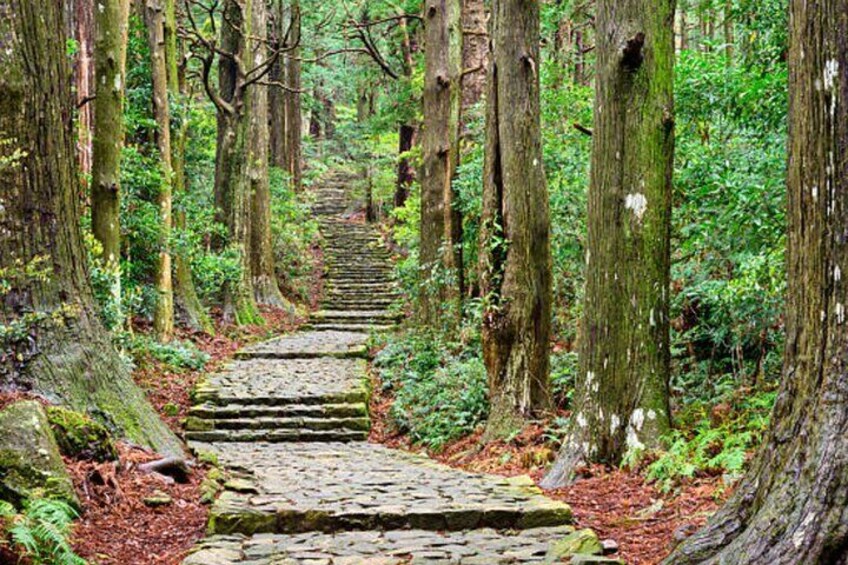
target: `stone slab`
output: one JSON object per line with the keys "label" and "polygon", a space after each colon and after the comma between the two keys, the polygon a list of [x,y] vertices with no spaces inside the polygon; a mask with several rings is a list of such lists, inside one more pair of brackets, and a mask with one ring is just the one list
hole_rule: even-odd
{"label": "stone slab", "polygon": [[526,528],[570,524],[571,512],[568,505],[546,498],[528,477],[509,478],[464,472],[440,464],[421,455],[389,449],[379,445],[358,442],[296,444],[228,443],[194,444],[194,449],[214,452],[220,464],[243,475],[244,479],[254,485],[257,495],[225,491],[212,508],[209,531],[222,534],[294,533],[314,530],[328,532],[348,530],[410,528],[433,530],[458,530],[482,527],[507,528]]}
{"label": "stone slab", "polygon": [[364,357],[368,354],[365,345],[367,337],[360,333],[339,331],[304,331],[270,340],[244,349],[237,353],[236,359],[297,359],[321,357],[336,357],[340,358],[359,357]]}

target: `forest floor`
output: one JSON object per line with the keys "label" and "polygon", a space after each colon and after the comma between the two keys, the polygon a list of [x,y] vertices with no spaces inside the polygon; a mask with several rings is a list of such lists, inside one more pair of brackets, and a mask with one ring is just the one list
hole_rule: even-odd
{"label": "forest floor", "polygon": [[[664,493],[636,470],[609,469],[599,465],[585,469],[580,479],[571,487],[547,491],[547,495],[571,505],[578,526],[593,529],[601,539],[613,539],[619,546],[618,556],[630,565],[653,565],[659,563],[682,538],[692,533],[716,510],[730,493],[720,476],[697,478],[668,493]],[[449,444],[441,451],[432,451],[413,445],[408,437],[394,430],[388,415],[393,399],[381,392],[383,388],[375,383],[371,403],[372,430],[370,440],[390,447],[426,453],[432,458],[448,465],[468,471],[510,476],[528,475],[538,484],[556,453],[556,448],[545,435],[546,426],[544,422],[532,424],[509,441],[496,441],[483,446],[480,442],[482,430]]]}

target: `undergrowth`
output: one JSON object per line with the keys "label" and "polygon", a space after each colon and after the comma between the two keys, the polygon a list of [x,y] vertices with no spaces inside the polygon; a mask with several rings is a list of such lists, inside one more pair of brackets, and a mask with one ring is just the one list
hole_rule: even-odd
{"label": "undergrowth", "polygon": [[10,547],[22,556],[27,558],[35,565],[85,565],[85,561],[73,552],[69,540],[73,522],[78,516],[77,512],[65,502],[51,499],[33,499],[25,503],[23,509],[20,513],[8,502],[0,501],[0,517],[3,521],[5,538],[1,543]]}

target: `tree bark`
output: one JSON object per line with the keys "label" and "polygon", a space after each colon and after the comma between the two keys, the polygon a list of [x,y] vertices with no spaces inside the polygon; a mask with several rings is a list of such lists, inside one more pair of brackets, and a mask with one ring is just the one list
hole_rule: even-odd
{"label": "tree bark", "polygon": [[227,0],[224,5],[225,16],[221,25],[221,48],[240,61],[240,65],[225,56],[219,59],[219,87],[221,96],[229,105],[228,109],[218,109],[218,145],[216,155],[215,194],[221,220],[228,228],[228,244],[240,257],[241,272],[237,280],[226,285],[224,301],[224,320],[240,324],[252,324],[262,320],[255,303],[252,285],[251,254],[251,209],[250,186],[248,174],[248,151],[252,106],[247,90],[246,78],[238,68],[252,68],[251,39],[253,33],[251,17],[254,0]]}
{"label": "tree bark", "polygon": [[480,280],[484,303],[483,322],[483,353],[489,381],[490,411],[486,433],[487,438],[504,436],[524,424],[527,418],[539,415],[550,408],[549,374],[551,327],[551,262],[549,204],[541,149],[539,85],[539,3],[522,0],[494,0],[492,7],[491,46],[488,85],[485,161],[483,185],[483,207],[480,232]]}
{"label": "tree bark", "polygon": [[[4,326],[27,328],[24,332],[4,333],[0,379],[6,389],[32,391],[77,410],[88,412],[133,440],[169,454],[182,454],[180,443],[157,416],[135,384],[99,320],[89,284],[79,222],[80,207],[70,82],[71,74],[64,42],[55,39],[65,37],[61,4],[50,0],[0,0],[0,124],[3,140],[0,149],[0,265],[9,288],[2,293],[0,320]],[[45,276],[27,276],[28,270],[43,271]]]}
{"label": "tree bark", "polygon": [[[184,250],[176,249],[173,255],[174,263],[173,281],[174,285],[174,301],[181,322],[193,330],[214,333],[214,328],[211,319],[202,304],[197,294],[190,266],[189,259]],[[171,99],[179,100],[184,104],[188,103],[183,81],[181,79],[180,48],[176,18],[176,0],[165,0],[165,46],[168,88]],[[184,196],[188,190],[185,168],[185,153],[188,131],[187,113],[185,110],[175,126],[173,122],[171,135],[172,189],[176,197]],[[184,210],[178,209],[173,216],[174,227],[178,230],[186,230],[186,219]]]}
{"label": "tree bark", "polygon": [[85,101],[89,101],[77,108],[77,152],[80,173],[84,176],[90,174],[92,170],[93,152],[92,141],[94,125],[94,104],[91,99],[94,94],[94,41],[95,29],[94,0],[66,0],[65,4],[67,24],[77,45],[78,50],[74,59],[73,83],[78,105]]}
{"label": "tree bark", "polygon": [[674,0],[599,0],[597,15],[597,64],[593,143],[589,193],[585,294],[579,344],[579,368],[575,389],[574,416],[557,462],[544,481],[545,486],[555,486],[571,480],[575,466],[587,461],[618,465],[628,451],[655,447],[670,425],[668,398],[669,362],[669,299],[670,239],[673,157],[673,30]]}
{"label": "tree bark", "polygon": [[[268,171],[269,136],[268,105],[268,87],[256,85],[247,89],[249,113],[249,133],[247,147],[247,173],[252,210],[250,217],[250,259],[253,289],[255,300],[259,304],[285,308],[290,306],[280,292],[276,277],[271,228],[271,200]],[[258,61],[267,60],[268,54],[265,45],[267,25],[267,14],[264,1],[252,2],[251,25],[253,32],[250,61]]]}
{"label": "tree bark", "polygon": [[174,308],[170,245],[172,222],[172,184],[173,172],[171,158],[170,113],[168,95],[168,82],[166,58],[166,11],[162,0],[146,0],[145,11],[145,21],[148,33],[148,43],[151,59],[152,91],[154,115],[158,130],[156,138],[159,157],[161,179],[157,196],[157,207],[159,215],[158,238],[157,244],[158,252],[155,274],[155,285],[157,296],[153,319],[154,333],[160,342],[169,342],[173,336],[174,326]]}
{"label": "tree bark", "polygon": [[419,298],[419,319],[425,326],[434,327],[446,320],[447,308],[454,306],[459,296],[459,290],[445,278],[449,274],[439,267],[455,270],[454,239],[459,230],[454,226],[452,178],[457,165],[461,82],[461,29],[460,25],[461,7],[459,0],[427,0],[424,10],[426,36],[425,47],[425,68],[423,106],[424,117],[423,136],[423,166],[421,178],[421,205],[419,262],[422,287]]}
{"label": "tree bark", "polygon": [[129,4],[129,0],[103,0],[95,11],[95,98],[91,207],[92,232],[102,248],[101,257],[112,276],[111,293],[115,306],[121,305],[120,240],[120,161],[124,138],[123,107]]}
{"label": "tree bark", "polygon": [[399,126],[398,145],[398,152],[399,158],[397,168],[397,175],[394,199],[394,206],[397,208],[404,206],[409,195],[410,188],[415,178],[414,172],[409,158],[405,156],[414,146],[416,134],[416,129],[413,125],[407,124],[402,124]]}
{"label": "tree bark", "polygon": [[[268,94],[269,134],[270,162],[275,166],[284,170],[288,170],[288,161],[286,145],[287,141],[286,135],[287,99],[283,88],[271,87]],[[272,4],[273,8],[270,19],[272,33],[271,44],[274,49],[282,49],[285,45],[289,19],[286,0],[274,0]],[[269,73],[269,81],[274,83],[286,84],[286,67],[285,54],[275,61]]]}
{"label": "tree bark", "polygon": [[[298,191],[302,190],[302,157],[301,140],[302,134],[301,75],[300,51],[301,29],[301,9],[299,0],[291,0],[290,41],[290,49],[285,56],[286,68],[285,76],[287,89],[284,93],[286,100],[286,118],[285,122],[286,128],[287,169],[294,189]],[[326,131],[332,131],[329,125]]]}
{"label": "tree bark", "polygon": [[462,0],[462,19],[461,23],[463,31],[462,48],[463,71],[462,82],[462,105],[461,116],[467,115],[468,111],[482,99],[486,86],[486,71],[488,51],[488,39],[485,4],[484,0]]}
{"label": "tree bark", "polygon": [[665,562],[669,564],[714,563],[842,565],[848,562],[848,406],[848,325],[845,318],[848,287],[842,279],[848,265],[845,235],[848,225],[848,7],[843,0],[825,0],[817,3],[793,0],[790,9],[789,94],[789,151],[787,177],[788,208],[786,332],[783,377],[766,439],[734,494],[701,531],[683,542]]}

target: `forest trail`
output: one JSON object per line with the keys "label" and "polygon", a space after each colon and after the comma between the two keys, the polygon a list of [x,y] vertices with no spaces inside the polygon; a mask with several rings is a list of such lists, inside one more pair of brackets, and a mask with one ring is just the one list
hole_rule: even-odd
{"label": "forest trail", "polygon": [[381,244],[378,229],[349,219],[349,178],[337,173],[326,176],[318,191],[315,208],[325,240],[326,284],[323,308],[312,316],[310,328],[245,349],[231,365],[211,377],[197,390],[197,402],[187,424],[187,436],[194,451],[211,453],[231,478],[210,512],[209,537],[201,542],[183,565],[253,564],[452,563],[520,563],[560,561],[563,551],[582,536],[573,529],[570,507],[545,497],[528,477],[508,478],[468,473],[444,466],[422,456],[368,443],[367,331],[397,322],[389,307],[397,295],[392,279],[389,251]]}

